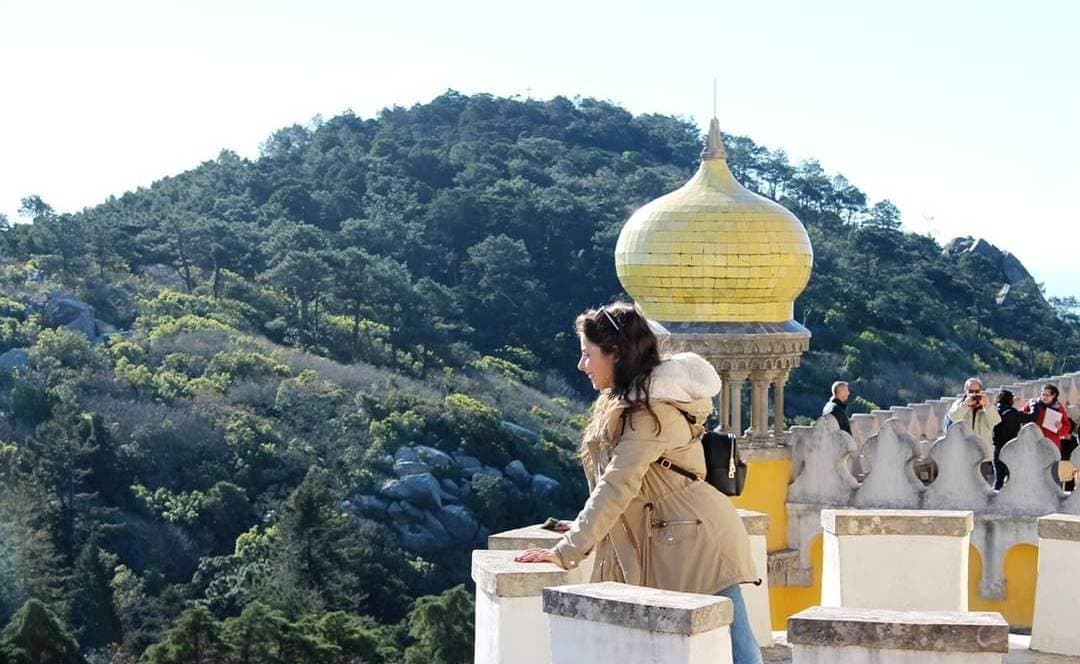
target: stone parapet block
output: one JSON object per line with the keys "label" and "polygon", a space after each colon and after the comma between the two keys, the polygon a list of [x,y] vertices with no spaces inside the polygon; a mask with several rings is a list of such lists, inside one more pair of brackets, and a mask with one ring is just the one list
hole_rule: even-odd
{"label": "stone parapet block", "polygon": [[861,646],[876,650],[909,650],[952,653],[1008,653],[1008,624],[1000,614],[984,612],[898,611],[825,607],[813,607],[792,616],[788,621],[788,642],[794,645],[837,647]]}
{"label": "stone parapet block", "polygon": [[885,509],[863,510],[848,510],[824,509],[821,513],[822,528],[825,532],[839,536],[859,536],[902,535],[945,536],[959,537],[968,536],[974,528],[974,514],[970,511],[922,510],[895,510]]}
{"label": "stone parapet block", "polygon": [[611,582],[545,588],[543,592],[543,609],[546,614],[646,631],[691,636],[730,625],[733,618],[733,603],[725,597],[675,592]]}
{"label": "stone parapet block", "polygon": [[1063,514],[1053,514],[1038,518],[1038,534],[1041,539],[1057,540],[1075,542],[1080,542],[1080,516]]}
{"label": "stone parapet block", "polygon": [[544,529],[538,524],[490,535],[488,539],[488,550],[523,550],[531,548],[551,548],[562,539],[562,533]]}
{"label": "stone parapet block", "polygon": [[580,573],[574,570],[568,571],[550,563],[518,563],[513,561],[516,551],[473,550],[472,577],[478,588],[497,597],[528,597],[539,596],[544,588],[566,584],[578,580]]}

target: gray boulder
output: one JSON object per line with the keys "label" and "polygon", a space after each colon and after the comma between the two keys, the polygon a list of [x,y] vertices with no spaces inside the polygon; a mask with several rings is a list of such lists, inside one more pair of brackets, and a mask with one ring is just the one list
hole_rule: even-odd
{"label": "gray boulder", "polygon": [[385,497],[395,500],[403,500],[418,506],[435,509],[442,508],[441,490],[437,481],[430,473],[409,476],[394,480],[389,480],[382,486],[380,493]]}
{"label": "gray boulder", "polygon": [[366,517],[376,519],[381,519],[386,516],[389,504],[388,501],[373,495],[356,495],[350,503],[350,507],[357,512]]}
{"label": "gray boulder", "polygon": [[425,519],[425,514],[423,510],[407,502],[401,501],[396,501],[390,504],[387,513],[390,519],[395,522],[408,523],[424,523]]}
{"label": "gray boulder", "polygon": [[7,370],[26,371],[29,367],[29,357],[27,351],[21,348],[15,348],[7,351],[0,355],[0,369]]}
{"label": "gray boulder", "polygon": [[395,461],[403,461],[420,462],[421,460],[415,449],[409,446],[402,446],[395,451],[394,458]]}
{"label": "gray boulder", "polygon": [[426,464],[420,461],[398,460],[394,462],[393,469],[396,476],[401,477],[405,477],[415,475],[422,475],[430,472],[430,467]]}
{"label": "gray boulder", "polygon": [[434,467],[450,467],[454,465],[454,459],[449,455],[435,448],[418,444],[415,449],[421,460]]}
{"label": "gray boulder", "polygon": [[440,481],[440,485],[445,494],[449,494],[450,496],[459,497],[461,496],[461,490],[457,484],[452,479],[445,478]]}
{"label": "gray boulder", "polygon": [[433,530],[426,524],[400,523],[395,522],[391,525],[397,533],[402,544],[407,550],[420,554],[433,552],[450,546],[452,541],[449,535],[437,520],[432,519],[439,529]]}
{"label": "gray boulder", "polygon": [[515,459],[506,465],[504,473],[516,483],[522,486],[528,486],[532,478],[521,461]]}
{"label": "gray boulder", "polygon": [[455,453],[454,458],[462,471],[466,476],[470,476],[483,468],[483,464],[475,457],[467,455],[463,453]]}
{"label": "gray boulder", "polygon": [[67,296],[49,298],[45,304],[44,309],[46,320],[51,326],[61,326],[84,335],[89,339],[95,340],[113,329],[94,317],[93,307],[75,298]]}
{"label": "gray boulder", "polygon": [[454,541],[460,544],[467,544],[473,542],[480,527],[479,523],[467,508],[459,505],[450,505],[434,513],[435,516],[449,534]]}
{"label": "gray boulder", "polygon": [[538,433],[516,424],[508,421],[501,421],[500,426],[503,430],[511,433],[532,442],[539,442],[540,438]]}
{"label": "gray boulder", "polygon": [[532,476],[530,487],[530,493],[533,498],[541,499],[546,497],[561,487],[558,481],[539,473]]}

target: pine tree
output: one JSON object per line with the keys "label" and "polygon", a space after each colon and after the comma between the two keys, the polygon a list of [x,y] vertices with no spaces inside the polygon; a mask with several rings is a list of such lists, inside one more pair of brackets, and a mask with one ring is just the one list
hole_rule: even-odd
{"label": "pine tree", "polygon": [[74,638],[56,616],[41,602],[32,598],[26,602],[14,616],[0,635],[0,652],[6,656],[8,664],[36,664],[48,662],[50,664],[82,664],[83,661],[78,651],[78,645]]}
{"label": "pine tree", "polygon": [[84,545],[75,564],[73,573],[69,580],[70,619],[81,645],[88,649],[100,648],[111,643],[118,643],[121,638],[121,626],[113,600],[111,582],[114,570],[103,558],[103,553],[96,541],[92,540]]}
{"label": "pine tree", "polygon": [[145,664],[223,664],[226,660],[226,646],[221,634],[221,626],[206,607],[195,607],[184,612],[162,642],[149,648],[144,655]]}

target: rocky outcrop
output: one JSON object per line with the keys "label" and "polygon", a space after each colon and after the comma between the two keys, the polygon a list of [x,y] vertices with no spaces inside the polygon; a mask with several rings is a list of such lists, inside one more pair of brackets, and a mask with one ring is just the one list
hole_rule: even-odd
{"label": "rocky outcrop", "polygon": [[515,458],[501,470],[487,465],[460,450],[451,455],[425,445],[404,445],[384,459],[397,478],[385,480],[377,495],[358,495],[342,503],[343,509],[363,517],[386,521],[398,535],[403,546],[414,553],[430,553],[450,547],[483,546],[488,531],[461,501],[472,493],[474,482],[497,485],[509,500],[543,499],[561,487],[558,481],[539,473],[531,474],[521,460]]}
{"label": "rocky outcrop", "polygon": [[[1035,280],[1018,258],[1009,252],[1001,249],[981,238],[975,238],[968,236],[955,238],[944,245],[942,254],[951,258],[957,258],[965,254],[979,256],[988,262],[996,271],[998,275],[997,283],[1003,284],[997,298],[999,304],[1005,301],[1009,295],[1017,286],[1024,284],[1035,286]],[[1034,287],[1033,291],[1041,298],[1038,289]]]}

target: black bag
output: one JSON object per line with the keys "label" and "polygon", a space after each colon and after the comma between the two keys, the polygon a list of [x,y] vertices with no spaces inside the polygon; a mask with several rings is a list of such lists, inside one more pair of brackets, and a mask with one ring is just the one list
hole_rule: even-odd
{"label": "black bag", "polygon": [[736,439],[733,435],[715,429],[706,432],[702,438],[706,467],[706,481],[727,496],[737,496],[741,495],[745,486],[747,473],[747,464],[740,459]]}
{"label": "black bag", "polygon": [[[740,496],[745,486],[747,466],[739,457],[736,437],[717,428],[705,432],[701,438],[706,464],[706,476],[703,480],[727,496]],[[703,479],[695,474],[673,463],[664,456],[655,462],[663,468],[669,469],[695,481]],[[691,425],[696,421],[693,417],[684,412],[683,414]]]}

